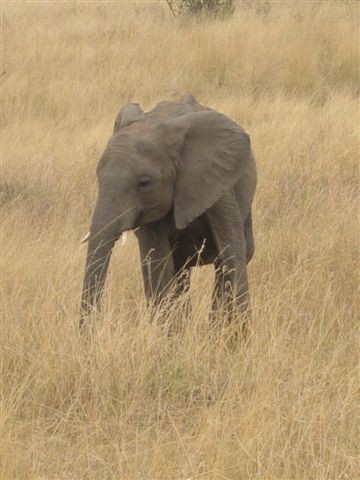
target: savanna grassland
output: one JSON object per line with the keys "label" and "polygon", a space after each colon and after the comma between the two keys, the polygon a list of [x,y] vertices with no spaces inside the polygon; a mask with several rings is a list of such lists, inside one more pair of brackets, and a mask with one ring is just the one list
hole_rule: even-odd
{"label": "savanna grassland", "polygon": [[[98,479],[232,479],[360,479],[359,264],[359,4],[355,2],[237,2],[235,14],[224,21],[178,22],[164,3],[141,2],[79,2],[2,2],[1,278],[1,357],[2,365],[1,430],[1,479],[59,480]],[[144,301],[136,240],[131,234],[126,244],[115,248],[102,314],[91,332],[78,334],[79,306],[86,247],[78,242],[87,231],[96,196],[96,163],[110,135],[118,109],[128,101],[139,101],[146,110],[162,99],[175,100],[187,92],[236,120],[250,133],[260,177],[253,211],[256,249],[249,271],[252,300],[252,334],[249,343],[229,341],[226,329],[213,331],[207,323],[213,273],[208,266],[194,271],[191,292],[192,312],[181,303],[168,309],[168,323],[176,327],[173,335],[151,318]]]}

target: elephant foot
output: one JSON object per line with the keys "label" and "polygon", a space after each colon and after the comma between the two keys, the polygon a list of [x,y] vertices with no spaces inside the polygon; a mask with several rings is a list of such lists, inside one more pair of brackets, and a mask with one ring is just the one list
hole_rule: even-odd
{"label": "elephant foot", "polygon": [[227,329],[232,337],[247,341],[250,337],[251,330],[250,328],[251,318],[252,318],[249,301],[247,301],[239,305],[237,302],[233,307],[231,304],[220,305],[213,306],[209,314],[209,324],[212,329],[219,330]]}

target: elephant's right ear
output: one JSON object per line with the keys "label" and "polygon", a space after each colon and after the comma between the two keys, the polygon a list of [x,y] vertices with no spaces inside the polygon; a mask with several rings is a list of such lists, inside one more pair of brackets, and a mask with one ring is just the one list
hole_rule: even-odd
{"label": "elephant's right ear", "polygon": [[130,103],[121,109],[116,118],[113,131],[113,135],[119,131],[122,128],[142,119],[144,116],[144,112],[138,103]]}

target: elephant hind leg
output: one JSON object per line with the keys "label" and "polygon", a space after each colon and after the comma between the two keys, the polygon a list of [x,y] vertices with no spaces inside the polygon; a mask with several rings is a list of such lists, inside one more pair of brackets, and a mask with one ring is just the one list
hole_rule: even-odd
{"label": "elephant hind leg", "polygon": [[245,222],[244,226],[244,230],[246,242],[246,263],[248,264],[252,258],[254,254],[255,248],[253,231],[252,226],[252,222],[251,209],[250,212]]}

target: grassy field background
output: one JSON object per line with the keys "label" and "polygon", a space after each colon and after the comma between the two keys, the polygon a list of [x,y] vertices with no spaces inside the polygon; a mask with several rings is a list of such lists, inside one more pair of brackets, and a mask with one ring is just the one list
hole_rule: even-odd
{"label": "grassy field background", "polygon": [[[2,479],[126,479],[300,479],[360,479],[359,300],[359,4],[355,2],[246,2],[238,2],[235,14],[224,22],[178,23],[164,4],[149,2],[79,2],[2,2],[2,62],[1,243]],[[250,133],[260,175],[253,214],[256,243],[255,256],[249,267],[253,310],[251,342],[228,343],[226,332],[213,331],[206,325],[213,274],[210,267],[195,270],[191,287],[192,314],[177,304],[169,314],[169,323],[183,326],[171,337],[155,322],[150,322],[143,296],[137,246],[132,234],[125,246],[115,248],[102,315],[92,333],[78,335],[79,305],[86,248],[78,243],[88,228],[96,196],[95,166],[110,135],[116,113],[127,100],[139,101],[146,110],[162,99],[176,100],[186,92],[235,119]]]}

